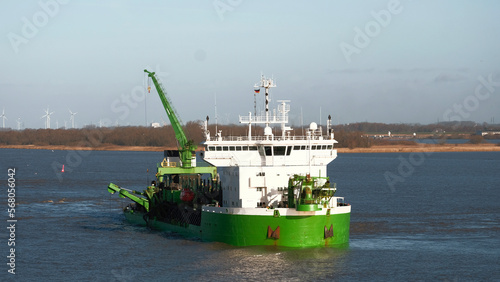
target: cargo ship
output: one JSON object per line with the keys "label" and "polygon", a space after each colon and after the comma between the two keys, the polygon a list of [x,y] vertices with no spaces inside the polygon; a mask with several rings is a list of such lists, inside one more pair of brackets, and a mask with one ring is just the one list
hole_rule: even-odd
{"label": "cargo ship", "polygon": [[[341,246],[348,244],[351,206],[345,203],[343,197],[335,196],[336,185],[327,174],[327,165],[337,157],[334,135],[329,116],[325,131],[315,123],[311,123],[303,136],[296,136],[288,124],[289,100],[279,100],[277,109],[269,111],[269,90],[276,86],[274,80],[263,76],[255,86],[255,93],[265,90],[265,112],[259,115],[250,113],[239,117],[239,122],[249,127],[246,136],[224,136],[221,130],[212,135],[208,129],[208,116],[205,122],[203,149],[198,155],[203,161],[197,162],[196,146],[186,136],[163,86],[154,73],[144,70],[153,82],[176,134],[179,150],[165,151],[163,160],[157,164],[156,179],[143,192],[129,190],[112,183],[108,187],[108,191],[133,200],[124,210],[125,217],[129,222],[164,231],[172,231],[190,238],[221,242],[236,246],[269,245],[292,247]],[[256,131],[264,132],[257,136]]]}

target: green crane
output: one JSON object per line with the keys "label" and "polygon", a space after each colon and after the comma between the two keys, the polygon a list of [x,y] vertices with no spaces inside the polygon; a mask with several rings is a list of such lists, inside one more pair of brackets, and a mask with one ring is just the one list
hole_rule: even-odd
{"label": "green crane", "polygon": [[170,100],[168,98],[165,90],[155,75],[155,72],[150,72],[145,69],[144,72],[151,78],[153,82],[164,107],[174,131],[176,137],[181,165],[182,168],[188,168],[192,167],[191,161],[193,152],[197,149],[197,147],[192,140],[188,140],[186,136],[182,127],[181,123],[178,118]]}
{"label": "green crane", "polygon": [[[181,163],[180,167],[172,163],[165,159],[157,165],[157,171],[156,176],[159,183],[167,184],[170,192],[165,192],[168,190],[160,190],[156,183],[149,186],[143,192],[139,192],[126,189],[112,183],[108,184],[108,191],[112,194],[118,192],[121,198],[127,197],[144,208],[147,213],[153,212],[153,217],[156,213],[163,208],[162,203],[176,201],[178,202],[183,201],[180,194],[187,188],[191,191],[199,191],[211,189],[219,189],[215,191],[220,191],[220,182],[218,179],[217,168],[213,166],[196,166],[195,162],[193,167],[192,159],[196,159],[194,152],[197,148],[194,144],[193,140],[188,140],[171,102],[166,95],[166,92],[154,73],[144,70],[152,80],[156,88],[175,133]],[[174,184],[181,184],[185,189],[181,190],[171,189],[170,185],[176,177],[178,182]],[[211,182],[202,182],[200,178],[202,174],[211,174]],[[192,178],[194,174],[199,178]]]}

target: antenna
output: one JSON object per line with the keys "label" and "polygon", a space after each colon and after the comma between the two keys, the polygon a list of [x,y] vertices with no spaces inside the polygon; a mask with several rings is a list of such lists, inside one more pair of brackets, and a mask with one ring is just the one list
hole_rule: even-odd
{"label": "antenna", "polygon": [[0,117],[2,118],[2,128],[5,128],[5,121],[7,118],[5,115],[5,109],[3,109],[2,114]]}
{"label": "antenna", "polygon": [[78,112],[73,113],[70,109],[68,109],[71,115],[70,120],[72,124],[72,127],[74,130],[75,126],[74,119],[74,115],[78,114],[76,113]]}
{"label": "antenna", "polygon": [[320,116],[319,125],[321,128],[322,122],[322,107],[320,106],[319,112]]}
{"label": "antenna", "polygon": [[303,116],[302,105],[301,107],[301,116],[300,120],[301,122],[302,136],[304,136],[304,132],[303,121]]}
{"label": "antenna", "polygon": [[217,113],[216,98],[216,93],[214,93],[215,105],[214,103],[215,117],[215,131],[217,134],[218,130],[218,117]]}

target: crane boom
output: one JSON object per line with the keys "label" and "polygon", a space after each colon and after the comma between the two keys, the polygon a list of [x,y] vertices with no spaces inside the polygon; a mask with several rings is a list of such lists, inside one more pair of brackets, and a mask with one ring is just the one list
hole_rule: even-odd
{"label": "crane boom", "polygon": [[185,134],[181,124],[171,103],[162,85],[158,80],[154,72],[150,72],[145,69],[144,71],[152,80],[164,107],[169,119],[175,133],[176,138],[178,142],[178,147],[181,163],[182,161],[182,167],[191,167],[192,152],[196,150],[197,146],[194,145],[192,140],[188,140]]}

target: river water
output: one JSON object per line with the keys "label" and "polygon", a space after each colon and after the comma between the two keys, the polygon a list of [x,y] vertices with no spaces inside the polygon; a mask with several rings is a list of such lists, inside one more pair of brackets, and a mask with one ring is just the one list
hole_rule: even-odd
{"label": "river water", "polygon": [[[3,258],[0,281],[80,280],[107,281],[184,281],[189,280],[224,281],[246,280],[297,281],[341,281],[432,280],[443,281],[500,280],[500,152],[341,154],[328,168],[329,174],[337,184],[339,196],[345,196],[345,200],[352,205],[350,242],[348,247],[296,249],[277,247],[235,247],[220,243],[189,240],[172,233],[154,231],[128,224],[120,211],[129,201],[107,193],[107,183],[113,182],[127,188],[141,190],[154,176],[156,163],[164,157],[161,152],[126,152],[92,151],[87,152],[38,150],[0,149],[1,168],[0,178],[4,192],[0,193],[0,208],[4,218],[0,236],[0,252]],[[7,171],[9,167],[15,168],[16,197],[15,275],[8,273],[9,235],[7,219]],[[60,173],[61,165],[65,163],[65,173]]]}

